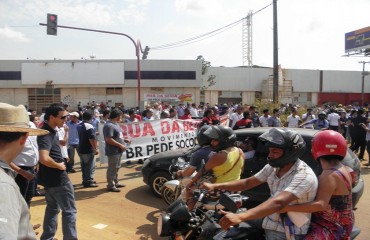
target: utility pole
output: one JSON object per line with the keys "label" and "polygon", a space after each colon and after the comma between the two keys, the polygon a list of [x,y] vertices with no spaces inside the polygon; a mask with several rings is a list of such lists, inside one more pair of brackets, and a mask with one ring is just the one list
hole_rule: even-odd
{"label": "utility pole", "polygon": [[361,98],[362,106],[363,106],[365,102],[364,101],[364,93],[365,77],[367,75],[369,75],[369,72],[365,72],[365,64],[370,63],[370,62],[362,61],[359,62],[360,64],[361,62],[363,66],[362,71],[362,79],[361,94]]}
{"label": "utility pole", "polygon": [[278,103],[279,102],[278,91],[278,86],[279,88],[278,81],[278,33],[277,14],[277,0],[273,0],[273,101],[274,103]]}

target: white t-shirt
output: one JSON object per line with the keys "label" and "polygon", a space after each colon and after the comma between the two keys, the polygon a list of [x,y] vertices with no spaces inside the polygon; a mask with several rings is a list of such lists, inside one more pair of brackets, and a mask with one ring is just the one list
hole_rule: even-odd
{"label": "white t-shirt", "polygon": [[268,127],[268,118],[270,118],[270,116],[269,114],[266,118],[263,114],[259,119],[262,127]]}
{"label": "white t-shirt", "polygon": [[191,107],[190,109],[190,113],[192,117],[199,117],[198,110],[195,108]]}
{"label": "white t-shirt", "polygon": [[292,114],[287,117],[288,127],[293,128],[298,128],[299,126],[300,117],[297,115],[293,116]]}
{"label": "white t-shirt", "polygon": [[329,121],[329,125],[332,126],[337,126],[339,125],[338,122],[339,118],[340,120],[340,116],[336,113],[331,113],[329,114],[328,115],[327,120]]}
{"label": "white t-shirt", "polygon": [[231,124],[231,126],[229,127],[233,128],[238,120],[242,119],[243,118],[243,114],[239,114],[236,112],[232,114],[231,113],[230,119],[229,117]]}
{"label": "white t-shirt", "polygon": [[[315,118],[315,115],[313,114],[310,115],[307,117],[307,112],[306,114],[305,112],[303,115],[302,113],[302,120],[306,118],[306,116],[307,118],[304,122],[307,122]],[[313,128],[313,124],[308,124],[304,126],[304,128],[308,128],[312,129]]]}
{"label": "white t-shirt", "polygon": [[[57,126],[57,131],[58,139],[60,140],[64,140],[65,134],[65,132],[64,127],[58,128]],[[67,144],[64,146],[60,145],[62,157],[64,158],[68,158],[68,155]]]}

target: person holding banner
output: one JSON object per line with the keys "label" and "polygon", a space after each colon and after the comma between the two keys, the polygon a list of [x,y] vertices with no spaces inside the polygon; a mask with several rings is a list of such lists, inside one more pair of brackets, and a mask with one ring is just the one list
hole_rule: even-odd
{"label": "person holding banner", "polygon": [[120,187],[125,187],[125,185],[119,183],[118,178],[118,173],[121,166],[121,158],[122,154],[126,149],[125,142],[128,143],[131,141],[123,136],[122,130],[118,123],[122,121],[123,112],[118,109],[115,109],[110,112],[109,119],[103,128],[103,132],[105,141],[106,142],[105,153],[108,158],[108,165],[106,177],[107,177],[107,190],[111,192],[120,192]]}

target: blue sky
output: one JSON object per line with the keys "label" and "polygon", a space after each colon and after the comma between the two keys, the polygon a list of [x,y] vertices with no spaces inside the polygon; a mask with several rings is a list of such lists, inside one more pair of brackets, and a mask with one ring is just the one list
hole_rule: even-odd
{"label": "blue sky", "polygon": [[[0,0],[0,59],[74,59],[89,58],[92,54],[98,59],[135,59],[135,48],[128,38],[119,36],[65,29],[58,29],[58,36],[47,36],[45,27],[38,25],[46,22],[46,13],[58,13],[58,24],[60,25],[120,32],[130,35],[135,40],[140,40],[143,46],[154,47],[183,40],[209,32],[236,21],[246,16],[249,10],[256,11],[271,3],[271,0],[105,0],[98,1],[79,0]],[[370,61],[370,58],[344,57],[344,33],[370,26],[370,0],[278,0],[279,62],[283,68],[338,70],[362,70],[362,65],[357,62],[364,60]],[[201,54],[214,66],[242,66],[242,23],[222,33],[198,42],[180,47],[161,50],[154,49],[149,52],[148,59],[194,59]],[[253,17],[253,64],[272,67],[273,62],[272,49],[273,44],[272,15],[272,5]]]}

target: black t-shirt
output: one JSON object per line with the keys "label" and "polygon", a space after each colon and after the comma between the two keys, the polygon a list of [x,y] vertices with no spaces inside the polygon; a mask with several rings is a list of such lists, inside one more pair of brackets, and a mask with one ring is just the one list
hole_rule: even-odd
{"label": "black t-shirt", "polygon": [[366,118],[362,116],[358,116],[356,117],[351,119],[352,122],[354,126],[353,127],[353,133],[358,136],[362,136],[365,137],[366,135],[366,131],[360,124],[362,123],[366,125],[367,125],[367,118]]}
{"label": "black t-shirt", "polygon": [[[49,134],[37,137],[38,149],[41,150],[45,150],[49,151],[49,155],[55,162],[59,163],[64,162],[64,160],[61,153],[61,149],[59,145],[59,140],[55,130],[51,128],[47,123],[43,123],[42,129],[48,130]],[[45,187],[56,187],[64,185],[70,181],[66,171],[59,170],[59,169],[47,167],[40,162],[39,163],[38,180],[38,184],[42,185]]]}
{"label": "black t-shirt", "polygon": [[206,164],[212,152],[212,148],[210,146],[206,146],[199,149],[191,155],[191,158],[189,162],[189,165],[195,167],[197,172],[198,171],[199,171],[202,165],[202,161],[204,161]]}
{"label": "black t-shirt", "polygon": [[78,123],[77,129],[79,137],[79,150],[80,154],[89,154],[94,153],[94,151],[91,144],[89,140],[92,139],[96,139],[96,133],[94,128],[93,125],[87,122],[83,122],[79,124]]}

